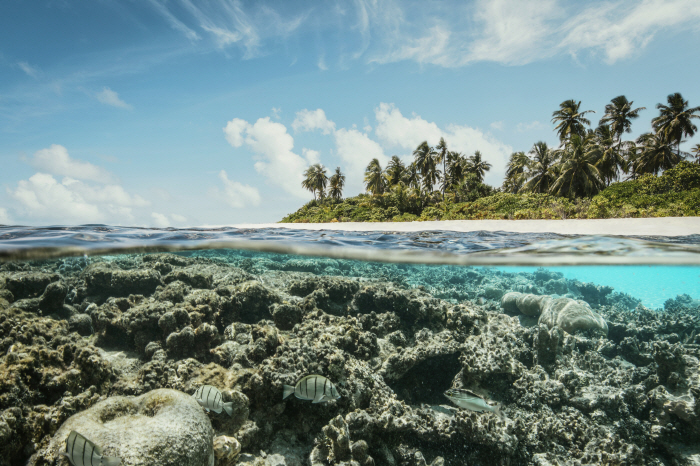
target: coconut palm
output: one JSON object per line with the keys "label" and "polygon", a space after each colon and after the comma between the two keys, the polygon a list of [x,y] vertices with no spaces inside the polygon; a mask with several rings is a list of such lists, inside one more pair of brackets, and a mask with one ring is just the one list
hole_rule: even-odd
{"label": "coconut palm", "polygon": [[691,153],[693,154],[696,159],[696,163],[700,164],[700,143],[698,144],[697,144],[691,149]]}
{"label": "coconut palm", "polygon": [[388,183],[389,186],[393,186],[401,182],[403,178],[406,171],[406,167],[397,155],[393,155],[391,159],[386,168],[385,172]]}
{"label": "coconut palm", "polygon": [[415,188],[420,186],[419,182],[420,176],[419,170],[415,162],[413,162],[406,166],[404,174],[403,179],[402,179],[405,184],[410,187]]}
{"label": "coconut palm", "polygon": [[434,149],[427,144],[427,141],[423,141],[413,152],[414,160],[416,166],[420,172],[422,184],[426,191],[432,192],[434,186],[440,176],[436,166],[436,153]]}
{"label": "coconut palm", "polygon": [[344,187],[346,176],[341,172],[340,167],[337,167],[334,174],[330,177],[329,182],[329,196],[334,199],[340,200],[342,197],[342,191]]}
{"label": "coconut palm", "polygon": [[503,187],[506,192],[517,193],[526,182],[531,163],[531,160],[523,151],[511,153],[507,166],[506,176]]}
{"label": "coconut palm", "polygon": [[617,145],[621,145],[621,137],[624,132],[631,133],[631,120],[638,118],[640,111],[645,109],[645,107],[640,107],[632,110],[633,101],[629,101],[623,94],[612,99],[610,104],[605,105],[605,115],[600,119],[599,125],[609,124],[612,132],[617,139]]}
{"label": "coconut palm", "polygon": [[538,141],[533,147],[530,152],[532,156],[529,173],[531,178],[523,187],[524,191],[539,193],[544,193],[548,192],[551,185],[555,179],[553,168],[557,160],[557,154],[548,148],[546,142]]}
{"label": "coconut palm", "polygon": [[620,169],[625,170],[627,169],[626,161],[622,154],[622,148],[621,143],[615,146],[615,134],[611,126],[605,124],[598,127],[595,131],[592,143],[596,145],[599,157],[596,165],[606,186],[609,186],[611,182],[619,177]]}
{"label": "coconut palm", "polygon": [[558,151],[561,159],[559,170],[559,175],[550,188],[550,192],[557,195],[573,198],[593,196],[605,187],[596,164],[599,154],[595,146],[592,142],[593,134],[589,133],[584,135],[574,134],[567,140],[563,148]]}
{"label": "coconut palm", "polygon": [[634,163],[634,171],[636,175],[647,173],[652,173],[657,175],[660,171],[670,169],[682,160],[680,152],[673,152],[672,144],[662,132],[644,133],[637,140],[639,151]]}
{"label": "coconut palm", "polygon": [[462,181],[466,172],[467,166],[466,160],[460,152],[448,151],[446,155],[446,170],[442,185],[443,193],[449,188],[452,189]]}
{"label": "coconut palm", "polygon": [[374,157],[368,165],[365,171],[364,181],[367,191],[374,195],[378,195],[384,193],[385,183],[385,179],[383,175],[383,172],[378,159]]}
{"label": "coconut palm", "polygon": [[688,101],[684,100],[680,93],[675,93],[667,96],[667,101],[668,105],[657,104],[656,108],[660,110],[660,115],[652,120],[652,125],[657,133],[662,133],[667,140],[676,144],[676,153],[680,158],[680,144],[683,137],[688,136],[692,137],[698,129],[690,120],[699,118],[700,107],[688,108]]}
{"label": "coconut palm", "polygon": [[482,156],[480,151],[476,150],[474,155],[469,158],[469,171],[475,174],[479,183],[483,183],[483,178],[486,171],[489,171],[492,165],[487,162],[482,160]]}
{"label": "coconut palm", "polygon": [[316,192],[319,192],[319,198],[323,198],[325,195],[325,190],[328,180],[326,173],[326,168],[322,165],[317,163],[310,166],[303,172],[304,179],[302,182],[302,187],[310,191],[314,194],[314,200],[316,200]]}
{"label": "coconut palm", "polygon": [[[442,136],[436,148],[436,162],[442,162],[443,166],[443,171],[442,169],[443,177],[445,181],[447,172],[446,167],[448,149],[447,148],[447,144]],[[442,182],[442,196],[444,202],[446,186],[446,182]]]}
{"label": "coconut palm", "polygon": [[583,116],[587,113],[596,113],[592,110],[580,111],[581,102],[572,99],[564,101],[560,105],[560,109],[552,113],[552,123],[559,122],[555,128],[559,137],[562,142],[566,139],[570,139],[573,134],[585,135],[585,125],[590,125],[590,121]]}

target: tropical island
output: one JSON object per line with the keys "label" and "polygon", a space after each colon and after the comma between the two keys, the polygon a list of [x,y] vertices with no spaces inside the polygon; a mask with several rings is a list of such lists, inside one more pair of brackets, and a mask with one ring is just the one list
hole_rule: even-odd
{"label": "tropical island", "polygon": [[595,130],[585,115],[593,110],[580,110],[581,102],[572,99],[562,102],[552,116],[559,142],[558,147],[549,147],[546,142],[537,141],[528,152],[511,153],[502,187],[495,187],[484,183],[484,175],[491,167],[478,150],[471,156],[449,150],[447,141],[442,138],[434,147],[423,141],[413,152],[413,161],[407,165],[395,154],[383,169],[378,159],[373,159],[366,168],[364,178],[366,193],[343,199],[345,176],[338,167],[330,178],[324,165],[314,164],[305,169],[302,187],[313,193],[314,199],[295,212],[284,217],[280,223],[302,223],[506,219],[624,218],[633,217],[700,216],[700,144],[694,145],[688,153],[680,150],[684,138],[695,136],[697,129],[692,120],[700,118],[700,107],[691,107],[679,92],[668,95],[666,104],[657,104],[659,115],[651,120],[652,131],[642,134],[635,140],[622,140],[644,107],[635,108],[624,95],[613,98]]}

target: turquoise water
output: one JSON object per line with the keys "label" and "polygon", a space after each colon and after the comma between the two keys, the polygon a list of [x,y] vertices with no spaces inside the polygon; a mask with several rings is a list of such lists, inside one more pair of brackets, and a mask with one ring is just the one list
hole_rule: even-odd
{"label": "turquoise water", "polygon": [[[624,266],[608,265],[606,266],[547,266],[547,270],[563,273],[564,278],[591,283],[601,286],[611,286],[615,291],[628,294],[642,300],[642,304],[646,307],[654,309],[662,309],[665,301],[685,293],[695,300],[700,300],[700,267],[692,266],[678,266],[646,265]],[[524,272],[533,273],[538,267],[526,266],[509,266],[496,268],[505,272],[512,273]]]}

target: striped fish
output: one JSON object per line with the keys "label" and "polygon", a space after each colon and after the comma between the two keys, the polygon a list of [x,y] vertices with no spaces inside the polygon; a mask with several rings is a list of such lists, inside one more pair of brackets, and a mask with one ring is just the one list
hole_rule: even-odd
{"label": "striped fish", "polygon": [[216,388],[210,385],[201,385],[196,391],[193,396],[200,405],[208,411],[213,411],[218,414],[224,411],[230,416],[232,416],[233,410],[232,408],[233,402],[224,403],[223,401],[221,392]]}
{"label": "striped fish", "polygon": [[71,431],[66,440],[66,451],[59,454],[69,459],[72,465],[77,466],[119,466],[121,463],[121,459],[117,457],[108,457],[104,456],[101,448],[75,431]]}
{"label": "striped fish", "polygon": [[473,392],[462,388],[452,388],[443,393],[447,398],[459,407],[478,412],[492,412],[504,420],[505,416],[500,409],[500,403],[491,406],[484,398]]}
{"label": "striped fish", "polygon": [[335,386],[331,381],[324,377],[319,375],[310,375],[301,379],[294,387],[289,385],[284,385],[284,389],[283,400],[293,393],[297,398],[305,400],[313,400],[312,403],[321,403],[341,398]]}

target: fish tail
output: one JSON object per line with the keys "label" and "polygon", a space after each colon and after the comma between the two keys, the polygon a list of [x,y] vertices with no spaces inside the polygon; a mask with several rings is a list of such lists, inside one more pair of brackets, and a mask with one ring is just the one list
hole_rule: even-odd
{"label": "fish tail", "polygon": [[285,384],[284,387],[283,399],[285,399],[293,393],[294,393],[295,389],[295,387],[288,385]]}
{"label": "fish tail", "polygon": [[501,403],[497,403],[495,409],[495,413],[500,419],[504,419],[506,418],[505,414],[501,411]]}
{"label": "fish tail", "polygon": [[121,459],[118,457],[103,457],[101,462],[102,466],[119,466],[121,463]]}
{"label": "fish tail", "polygon": [[223,403],[223,410],[231,417],[232,417],[233,411],[233,402]]}

